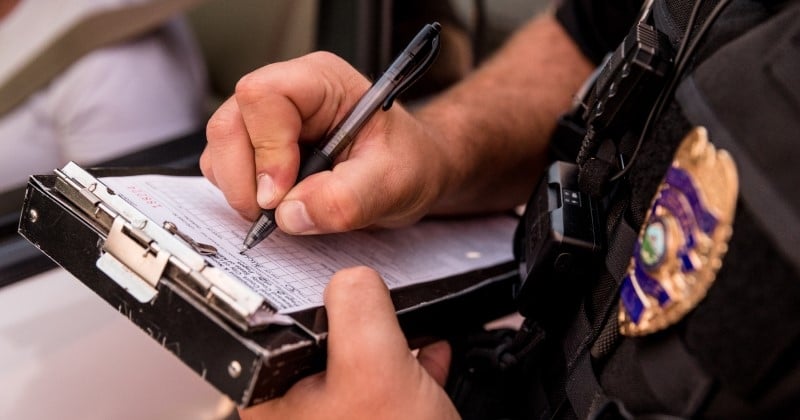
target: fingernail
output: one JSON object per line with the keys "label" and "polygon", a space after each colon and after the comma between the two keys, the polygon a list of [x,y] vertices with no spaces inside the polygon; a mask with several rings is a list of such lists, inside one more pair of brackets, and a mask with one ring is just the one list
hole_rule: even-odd
{"label": "fingernail", "polygon": [[282,225],[282,228],[289,233],[297,234],[308,233],[314,229],[315,225],[309,216],[305,206],[301,201],[289,201],[281,204],[280,209]]}
{"label": "fingernail", "polygon": [[257,201],[260,207],[267,208],[271,205],[275,195],[275,186],[273,181],[269,175],[265,174],[260,174],[257,179]]}

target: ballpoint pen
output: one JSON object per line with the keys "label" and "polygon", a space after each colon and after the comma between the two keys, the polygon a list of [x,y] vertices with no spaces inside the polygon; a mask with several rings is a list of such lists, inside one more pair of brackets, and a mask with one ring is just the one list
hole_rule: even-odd
{"label": "ballpoint pen", "polygon": [[[440,48],[439,37],[441,26],[437,21],[425,26],[380,77],[372,85],[326,139],[311,154],[302,164],[296,182],[297,183],[311,175],[331,168],[335,159],[353,140],[358,132],[380,106],[384,111],[389,109],[396,97],[420,77],[430,66],[436,57]],[[276,229],[275,209],[263,210],[246,235],[241,249],[243,253],[262,241]]]}

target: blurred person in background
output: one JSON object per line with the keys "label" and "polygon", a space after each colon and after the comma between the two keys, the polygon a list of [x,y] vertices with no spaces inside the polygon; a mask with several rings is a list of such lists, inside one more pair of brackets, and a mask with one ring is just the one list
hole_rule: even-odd
{"label": "blurred person in background", "polygon": [[[200,51],[187,24],[182,19],[173,19],[158,29],[126,42],[93,51],[77,60],[69,68],[8,112],[0,115],[0,191],[21,186],[30,174],[50,171],[71,160],[81,164],[94,164],[202,130],[205,118],[206,74]],[[143,0],[65,0],[57,3],[40,0],[0,0],[0,86],[7,82],[16,72],[50,43],[81,18],[99,11],[129,6]]]}

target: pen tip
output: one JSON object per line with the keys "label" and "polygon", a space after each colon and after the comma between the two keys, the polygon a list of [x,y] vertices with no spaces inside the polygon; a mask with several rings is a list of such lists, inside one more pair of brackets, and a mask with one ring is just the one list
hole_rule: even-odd
{"label": "pen tip", "polygon": [[240,252],[239,253],[243,255],[246,251],[250,249],[248,246],[244,245],[243,244],[240,248]]}

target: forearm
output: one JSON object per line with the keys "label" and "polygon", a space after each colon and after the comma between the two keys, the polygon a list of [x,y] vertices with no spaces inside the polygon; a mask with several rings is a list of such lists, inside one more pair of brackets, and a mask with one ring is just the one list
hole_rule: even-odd
{"label": "forearm", "polygon": [[534,20],[519,31],[500,52],[465,80],[432,101],[415,113],[429,129],[443,154],[448,175],[441,196],[433,210],[440,213],[501,210],[520,204],[527,198],[545,163],[547,143],[559,116],[567,110],[574,95],[593,67],[551,15],[545,15]]}
{"label": "forearm", "polygon": [[231,206],[247,217],[256,217],[262,208],[275,208],[279,227],[290,234],[319,234],[376,226],[391,227],[411,224],[432,211],[440,213],[477,212],[508,209],[525,201],[544,165],[546,145],[558,116],[568,108],[571,98],[592,68],[557,22],[549,16],[539,18],[521,30],[498,55],[471,76],[412,115],[399,106],[375,115],[363,128],[345,156],[331,170],[315,174],[294,185],[300,160],[297,142],[322,138],[367,89],[370,83],[343,60],[328,53],[316,53],[285,62],[271,64],[246,75],[237,85],[236,94],[225,102],[209,121],[207,132],[208,144],[199,162],[205,176],[222,190]]}

